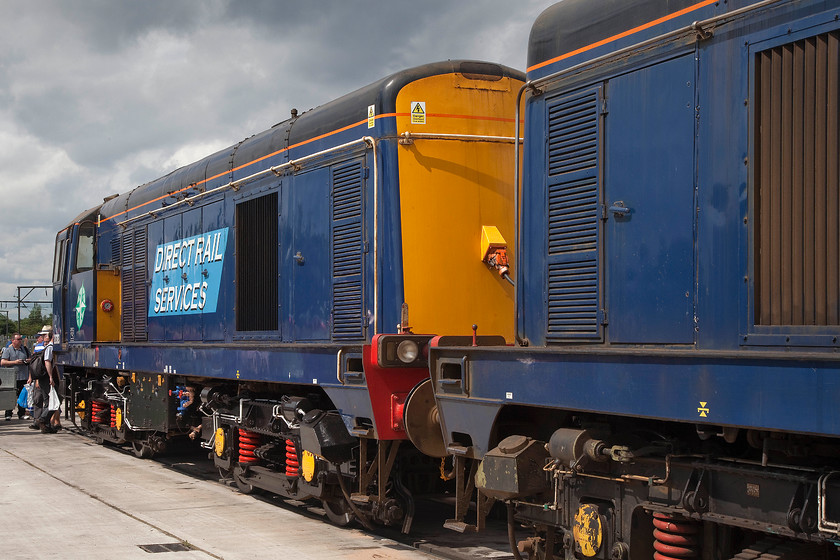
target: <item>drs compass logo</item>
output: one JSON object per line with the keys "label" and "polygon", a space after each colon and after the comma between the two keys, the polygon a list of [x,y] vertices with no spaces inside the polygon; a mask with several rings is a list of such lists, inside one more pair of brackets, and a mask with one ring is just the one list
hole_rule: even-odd
{"label": "drs compass logo", "polygon": [[82,284],[79,291],[75,308],[75,316],[76,320],[77,330],[81,330],[84,319],[86,308],[86,292],[83,284]]}

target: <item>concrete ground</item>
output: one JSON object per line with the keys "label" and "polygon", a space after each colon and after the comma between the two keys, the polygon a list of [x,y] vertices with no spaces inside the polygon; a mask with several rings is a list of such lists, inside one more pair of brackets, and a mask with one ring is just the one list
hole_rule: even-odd
{"label": "concrete ground", "polygon": [[189,476],[165,464],[121,453],[66,430],[56,434],[43,434],[27,428],[30,422],[16,419],[0,422],[0,517],[3,526],[0,559],[106,559],[183,560],[276,558],[413,560],[432,557],[393,540],[351,529],[335,527],[316,517],[303,515],[237,492],[214,481]]}

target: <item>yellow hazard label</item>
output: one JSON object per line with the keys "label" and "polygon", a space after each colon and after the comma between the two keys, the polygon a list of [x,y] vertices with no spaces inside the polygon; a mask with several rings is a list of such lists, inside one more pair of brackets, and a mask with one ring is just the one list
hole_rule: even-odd
{"label": "yellow hazard label", "polygon": [[368,119],[367,124],[369,129],[374,127],[375,125],[375,105],[370,105],[368,108]]}
{"label": "yellow hazard label", "polygon": [[708,417],[708,412],[709,414],[710,410],[707,406],[707,402],[700,402],[700,408],[699,406],[697,410],[698,412],[700,417]]}
{"label": "yellow hazard label", "polygon": [[426,124],[426,106],[425,102],[415,101],[411,103],[411,124]]}

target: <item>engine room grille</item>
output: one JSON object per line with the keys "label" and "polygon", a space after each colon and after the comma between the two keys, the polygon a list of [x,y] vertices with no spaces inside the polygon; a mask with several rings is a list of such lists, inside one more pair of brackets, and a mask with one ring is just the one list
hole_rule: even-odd
{"label": "engine room grille", "polygon": [[148,297],[147,272],[147,237],[146,226],[127,231],[120,236],[119,255],[121,266],[121,298],[122,304],[121,319],[122,341],[133,342],[148,341],[148,321],[147,317]]}
{"label": "engine room grille", "polygon": [[840,325],[840,194],[838,158],[840,51],[840,32],[834,31],[756,53],[755,110],[754,224],[755,324],[760,325]]}
{"label": "engine room grille", "polygon": [[278,194],[276,192],[240,203],[236,207],[236,326],[238,331],[276,331],[278,327]]}
{"label": "engine room grille", "polygon": [[361,161],[346,165],[335,166],[332,170],[332,241],[333,261],[332,265],[333,281],[333,328],[332,337],[336,340],[347,340],[362,339],[364,335],[363,306],[363,264],[364,242],[363,219],[363,186]]}
{"label": "engine room grille", "polygon": [[602,330],[599,319],[598,242],[599,230],[599,165],[600,87],[558,98],[547,103],[547,123],[548,133],[546,166],[548,173],[547,197],[548,219],[547,243],[548,253],[547,265],[548,283],[547,336],[551,340],[600,339]]}

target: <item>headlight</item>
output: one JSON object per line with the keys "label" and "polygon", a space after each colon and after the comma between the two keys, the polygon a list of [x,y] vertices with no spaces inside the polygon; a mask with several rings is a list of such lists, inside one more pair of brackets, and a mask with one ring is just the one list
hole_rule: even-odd
{"label": "headlight", "polygon": [[372,340],[372,348],[375,356],[377,366],[385,368],[428,368],[428,346],[433,335],[419,335],[408,333],[406,334],[376,334]]}
{"label": "headlight", "polygon": [[412,340],[404,340],[397,346],[397,357],[404,363],[412,363],[417,357],[419,349],[417,343]]}

